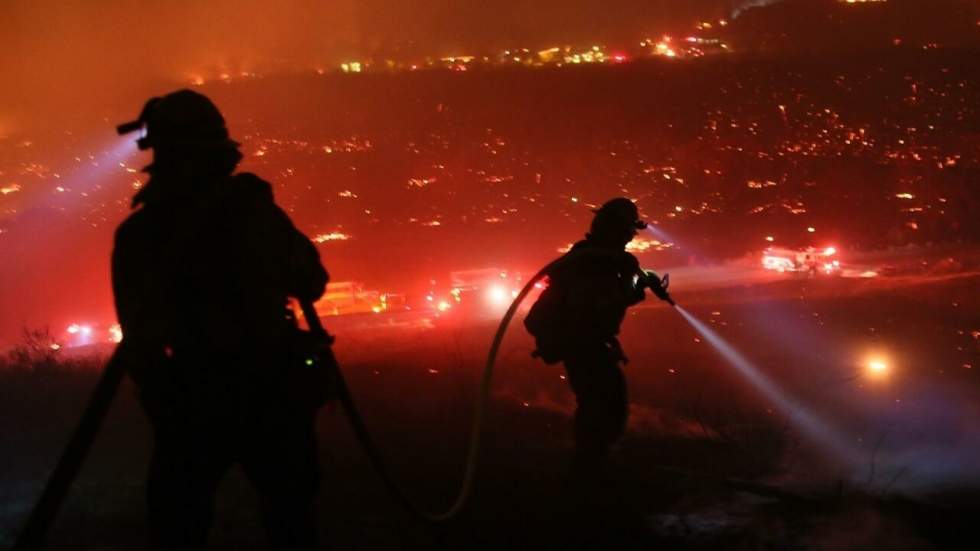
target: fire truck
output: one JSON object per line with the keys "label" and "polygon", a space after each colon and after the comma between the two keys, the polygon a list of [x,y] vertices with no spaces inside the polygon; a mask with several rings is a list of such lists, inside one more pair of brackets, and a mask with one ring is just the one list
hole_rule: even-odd
{"label": "fire truck", "polygon": [[[433,287],[424,295],[429,309],[436,317],[449,316],[462,317],[470,319],[497,318],[507,309],[527,282],[521,272],[493,267],[486,268],[450,271],[448,281],[448,288],[437,288],[433,280]],[[536,285],[536,293],[544,285]],[[525,303],[530,304],[534,300],[530,300]]]}
{"label": "fire truck", "polygon": [[475,307],[491,312],[506,309],[519,292],[523,284],[523,279],[520,273],[496,268],[483,268],[485,269],[466,270],[450,272],[451,295],[456,303],[462,306]]}
{"label": "fire truck", "polygon": [[762,254],[762,265],[765,269],[782,273],[788,272],[801,273],[812,275],[823,274],[828,275],[839,274],[841,268],[837,249],[833,247],[820,248],[810,247],[802,249],[792,249],[777,247],[769,247]]}
{"label": "fire truck", "polygon": [[330,282],[324,294],[314,305],[317,312],[322,316],[329,316],[362,313],[380,313],[386,309],[386,304],[379,292],[366,290],[362,283],[354,281]]}

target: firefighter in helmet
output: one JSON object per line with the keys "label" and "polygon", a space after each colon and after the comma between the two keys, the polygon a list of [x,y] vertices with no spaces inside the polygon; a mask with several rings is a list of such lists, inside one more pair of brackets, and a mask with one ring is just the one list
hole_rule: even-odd
{"label": "firefighter in helmet", "polygon": [[251,173],[234,173],[242,155],[230,137],[221,113],[207,97],[187,89],[149,100],[137,120],[120,126],[119,132],[143,131],[137,145],[154,153],[147,183],[133,197],[134,212],[117,228],[112,259],[112,280],[117,314],[124,336],[122,352],[153,430],[154,447],[146,485],[151,549],[188,550],[204,548],[212,516],[213,496],[220,480],[234,464],[240,464],[259,496],[267,531],[274,549],[313,549],[316,541],[312,507],[318,483],[314,422],[318,402],[293,395],[291,349],[298,330],[286,307],[289,297],[309,302],[321,297],[328,279],[316,249],[274,202],[271,185]]}
{"label": "firefighter in helmet", "polygon": [[636,205],[628,198],[614,198],[596,209],[589,233],[566,254],[549,274],[548,286],[526,317],[525,324],[536,340],[536,355],[548,363],[563,362],[569,382],[578,402],[573,425],[576,448],[572,469],[572,480],[592,490],[599,479],[612,447],[623,435],[628,417],[628,408],[626,384],[621,366],[627,362],[617,337],[627,309],[645,299],[645,289],[650,288],[659,297],[667,301],[666,283],[652,272],[642,270],[636,257],[625,250],[626,246],[646,224],[640,218]]}

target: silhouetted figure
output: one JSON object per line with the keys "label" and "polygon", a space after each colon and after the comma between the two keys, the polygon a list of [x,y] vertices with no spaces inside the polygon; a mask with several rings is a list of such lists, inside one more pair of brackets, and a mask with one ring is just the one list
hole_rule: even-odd
{"label": "silhouetted figure", "polygon": [[623,436],[628,417],[627,389],[621,365],[628,361],[617,339],[627,308],[644,300],[646,288],[660,283],[655,274],[641,270],[638,260],[624,248],[646,224],[640,220],[637,208],[628,198],[618,198],[609,201],[597,210],[586,239],[577,242],[550,274],[548,286],[527,316],[524,324],[536,339],[537,349],[534,353],[548,363],[564,362],[568,380],[577,400],[574,424],[576,449],[572,469],[572,481],[581,493],[589,493],[598,481],[613,445]]}
{"label": "silhouetted figure", "polygon": [[241,158],[237,144],[229,139],[223,117],[208,97],[185,89],[148,101],[138,120],[120,127],[120,132],[144,129],[139,148],[153,150],[153,163],[145,169],[151,178],[132,200],[135,211],[117,230],[112,261],[112,281],[129,372],[139,388],[139,397],[154,430],[154,448],[146,487],[152,549],[192,550],[204,547],[212,518],[213,496],[222,477],[237,462],[257,491],[270,540],[274,549],[310,549],[316,547],[312,503],[319,484],[314,425],[318,400],[298,394],[293,346],[299,333],[287,307],[288,297],[313,301],[323,293],[328,278],[314,245],[294,227],[287,215],[275,205],[270,185],[253,174],[232,174]]}

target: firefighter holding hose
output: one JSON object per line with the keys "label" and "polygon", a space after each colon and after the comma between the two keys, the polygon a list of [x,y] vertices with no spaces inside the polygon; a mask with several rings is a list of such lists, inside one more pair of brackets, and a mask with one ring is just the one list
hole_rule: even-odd
{"label": "firefighter holding hose", "polygon": [[646,224],[640,218],[636,205],[628,198],[616,198],[607,202],[597,209],[589,232],[549,272],[548,286],[525,318],[525,326],[535,338],[537,347],[534,355],[547,363],[563,363],[577,403],[574,421],[575,451],[572,467],[572,480],[581,492],[592,493],[600,478],[612,447],[623,435],[628,417],[627,387],[621,366],[628,361],[617,339],[627,309],[645,299],[645,289],[649,288],[661,299],[671,301],[666,292],[667,282],[652,272],[642,270],[636,257],[625,250],[626,246]]}
{"label": "firefighter holding hose", "polygon": [[138,120],[120,126],[119,132],[143,131],[138,147],[153,150],[153,162],[145,170],[151,177],[133,198],[134,211],[117,230],[112,261],[112,279],[118,317],[124,334],[121,352],[127,371],[139,388],[139,397],[153,428],[154,447],[146,485],[151,549],[191,550],[204,548],[212,516],[214,494],[221,479],[237,462],[257,491],[271,545],[275,549],[312,549],[316,546],[312,506],[319,480],[314,425],[317,407],[322,403],[313,360],[301,353],[295,321],[286,308],[289,297],[308,303],[322,295],[328,278],[315,247],[274,202],[271,185],[252,174],[234,172],[242,156],[229,136],[221,113],[208,98],[187,89],[149,100]]}

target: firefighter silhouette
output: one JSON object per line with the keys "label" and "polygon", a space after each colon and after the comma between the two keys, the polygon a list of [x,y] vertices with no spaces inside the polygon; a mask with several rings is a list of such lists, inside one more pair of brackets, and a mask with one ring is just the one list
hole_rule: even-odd
{"label": "firefighter silhouette", "polygon": [[572,480],[591,488],[599,480],[611,449],[623,435],[628,417],[627,387],[621,365],[628,362],[617,338],[627,308],[645,300],[645,288],[651,288],[666,301],[669,297],[656,274],[641,269],[637,259],[624,248],[647,223],[640,220],[637,208],[628,198],[615,198],[596,209],[589,233],[570,250],[549,274],[548,286],[526,316],[525,325],[536,341],[537,349],[533,354],[548,363],[563,362],[569,383],[576,397],[577,407],[574,418],[575,452],[572,467]]}
{"label": "firefighter silhouette", "polygon": [[275,203],[270,185],[253,174],[234,173],[241,156],[236,142],[230,140],[222,115],[208,98],[188,89],[149,100],[137,120],[120,126],[120,133],[143,130],[138,147],[154,151],[148,181],[133,198],[134,211],[117,229],[112,260],[112,282],[128,372],[138,386],[140,401],[152,426],[154,447],[146,485],[151,549],[188,550],[204,548],[212,518],[213,497],[220,480],[234,464],[239,464],[258,494],[267,532],[273,549],[312,549],[317,544],[311,508],[319,482],[314,426],[318,400],[296,395],[298,368],[292,352],[298,331],[286,305],[289,297],[310,302],[322,295],[328,278],[314,246]]}

